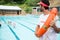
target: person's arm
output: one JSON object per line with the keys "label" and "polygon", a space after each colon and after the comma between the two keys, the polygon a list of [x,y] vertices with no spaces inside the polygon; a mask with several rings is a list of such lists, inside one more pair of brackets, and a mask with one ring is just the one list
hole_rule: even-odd
{"label": "person's arm", "polygon": [[56,33],[59,33],[60,32],[60,28],[57,28],[57,27],[54,23],[52,27],[54,28],[54,29]]}
{"label": "person's arm", "polygon": [[55,21],[52,21],[50,25],[52,26],[56,33],[59,33],[60,31],[60,23],[58,15],[57,15],[54,20]]}
{"label": "person's arm", "polygon": [[38,38],[40,37],[36,34],[40,27],[40,25],[37,25],[36,29],[35,30],[35,34],[37,38],[38,36]]}

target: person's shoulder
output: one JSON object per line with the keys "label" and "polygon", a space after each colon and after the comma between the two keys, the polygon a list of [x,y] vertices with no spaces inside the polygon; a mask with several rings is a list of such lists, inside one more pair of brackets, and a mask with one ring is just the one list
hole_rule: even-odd
{"label": "person's shoulder", "polygon": [[42,17],[44,15],[42,14],[41,13],[39,17]]}

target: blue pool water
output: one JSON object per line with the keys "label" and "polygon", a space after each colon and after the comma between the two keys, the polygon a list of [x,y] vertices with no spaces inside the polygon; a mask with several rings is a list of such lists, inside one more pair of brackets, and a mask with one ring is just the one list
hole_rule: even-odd
{"label": "blue pool water", "polygon": [[[25,15],[27,16],[0,16],[0,21],[2,25],[0,29],[0,40],[38,40],[38,39],[34,34],[35,29],[38,22],[38,20],[39,16],[29,15]],[[60,40],[60,34],[57,34],[57,40]]]}

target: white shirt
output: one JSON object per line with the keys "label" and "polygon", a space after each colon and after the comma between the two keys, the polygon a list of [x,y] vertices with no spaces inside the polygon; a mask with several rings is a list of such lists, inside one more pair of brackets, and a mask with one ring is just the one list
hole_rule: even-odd
{"label": "white shirt", "polygon": [[[52,27],[49,27],[46,33],[41,37],[40,36],[40,40],[56,40],[57,35],[56,34],[56,33]],[[49,15],[48,13],[47,15],[41,14],[39,18],[39,21],[38,25],[40,25],[40,29],[46,21]],[[58,26],[59,22],[58,19],[60,18],[57,16],[54,18],[54,21],[57,27],[60,28],[59,24]]]}

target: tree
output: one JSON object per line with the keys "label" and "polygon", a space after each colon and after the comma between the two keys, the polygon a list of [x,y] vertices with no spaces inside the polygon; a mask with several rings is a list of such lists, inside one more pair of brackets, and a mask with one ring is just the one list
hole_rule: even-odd
{"label": "tree", "polygon": [[37,4],[40,0],[26,0],[26,2],[25,3],[30,6],[36,6]]}
{"label": "tree", "polygon": [[14,0],[14,2],[17,2],[15,3],[21,4],[25,2],[27,0]]}

